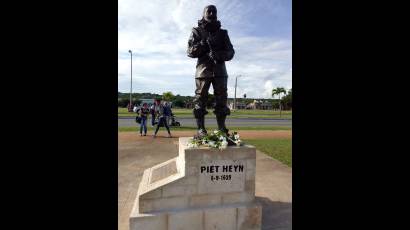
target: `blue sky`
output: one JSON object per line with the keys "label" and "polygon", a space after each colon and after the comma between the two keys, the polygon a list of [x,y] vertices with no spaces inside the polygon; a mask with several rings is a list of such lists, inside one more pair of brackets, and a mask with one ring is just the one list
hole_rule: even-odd
{"label": "blue sky", "polygon": [[235,50],[235,55],[233,59],[226,63],[228,74],[228,96],[233,98],[234,92],[235,76],[242,75],[238,79],[237,96],[241,97],[245,92],[249,98],[271,98],[271,89],[279,86],[288,89],[292,87],[292,23],[291,0],[260,0],[256,1],[246,0],[237,1],[233,0],[223,0],[217,1],[199,0],[119,0],[118,39],[118,91],[123,92],[130,92],[130,60],[129,49],[133,50],[133,92],[148,92],[161,94],[166,91],[171,91],[176,94],[193,96],[195,87],[194,80],[196,60],[186,56],[187,42],[192,29],[201,17],[203,9],[206,5],[215,4],[218,10],[218,18],[221,22],[222,28],[227,30]]}

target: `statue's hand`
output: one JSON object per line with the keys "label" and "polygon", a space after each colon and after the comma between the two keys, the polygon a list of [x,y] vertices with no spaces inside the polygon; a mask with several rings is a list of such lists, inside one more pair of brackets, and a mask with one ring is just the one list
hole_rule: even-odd
{"label": "statue's hand", "polygon": [[215,62],[219,60],[219,57],[215,51],[211,51],[210,53],[209,51],[209,57]]}
{"label": "statue's hand", "polygon": [[199,43],[202,48],[202,49],[205,53],[209,52],[209,47],[206,40],[200,40],[200,42]]}
{"label": "statue's hand", "polygon": [[207,41],[203,40],[200,40],[200,45],[203,46],[207,46]]}
{"label": "statue's hand", "polygon": [[207,39],[207,43],[209,43],[212,47],[215,43],[215,41],[213,37],[212,36],[208,36]]}

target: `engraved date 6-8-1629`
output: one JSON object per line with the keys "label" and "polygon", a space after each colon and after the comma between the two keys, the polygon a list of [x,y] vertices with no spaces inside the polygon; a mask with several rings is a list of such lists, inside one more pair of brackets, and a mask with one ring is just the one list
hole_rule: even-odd
{"label": "engraved date 6-8-1629", "polygon": [[217,180],[215,181],[222,180],[231,180],[231,175],[219,175],[213,176],[212,174],[211,179],[211,181]]}

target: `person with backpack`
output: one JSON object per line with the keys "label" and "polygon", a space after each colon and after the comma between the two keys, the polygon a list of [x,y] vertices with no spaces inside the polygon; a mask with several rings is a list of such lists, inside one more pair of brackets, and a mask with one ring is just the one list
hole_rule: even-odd
{"label": "person with backpack", "polygon": [[166,118],[166,122],[169,127],[170,123],[170,121],[169,123],[171,116],[171,108],[168,102],[165,102],[164,109],[164,114]]}
{"label": "person with backpack", "polygon": [[144,136],[146,136],[147,130],[147,125],[146,125],[149,113],[150,113],[149,109],[147,105],[147,103],[144,103],[141,109],[139,110],[140,114],[139,114],[141,119],[140,126],[140,136],[142,136],[143,135],[142,132],[144,129]]}
{"label": "person with backpack", "polygon": [[150,108],[151,118],[151,126],[154,127],[155,125],[155,120],[156,116],[155,118],[156,111],[155,113],[156,102],[153,103],[155,104],[152,104]]}
{"label": "person with backpack", "polygon": [[172,137],[171,134],[169,127],[166,121],[166,116],[165,114],[166,110],[164,105],[159,102],[161,101],[157,99],[156,102],[156,113],[159,119],[156,129],[154,133],[153,138],[155,138],[158,131],[160,127],[161,126],[165,126],[165,129],[166,127],[168,133],[168,137],[170,138]]}

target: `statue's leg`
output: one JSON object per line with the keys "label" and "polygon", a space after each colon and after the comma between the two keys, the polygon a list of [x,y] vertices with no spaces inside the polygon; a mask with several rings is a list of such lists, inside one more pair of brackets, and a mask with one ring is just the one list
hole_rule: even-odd
{"label": "statue's leg", "polygon": [[194,106],[193,113],[196,120],[198,132],[198,136],[203,136],[207,133],[204,122],[205,116],[208,112],[206,110],[206,105],[208,97],[208,91],[210,86],[211,80],[207,78],[197,78],[195,79],[196,83],[196,86],[194,102]]}
{"label": "statue's leg", "polygon": [[228,134],[228,130],[225,125],[226,116],[230,114],[230,110],[227,105],[227,77],[215,77],[212,83],[214,89],[215,101],[215,108],[214,112],[216,116],[218,127],[218,129]]}

